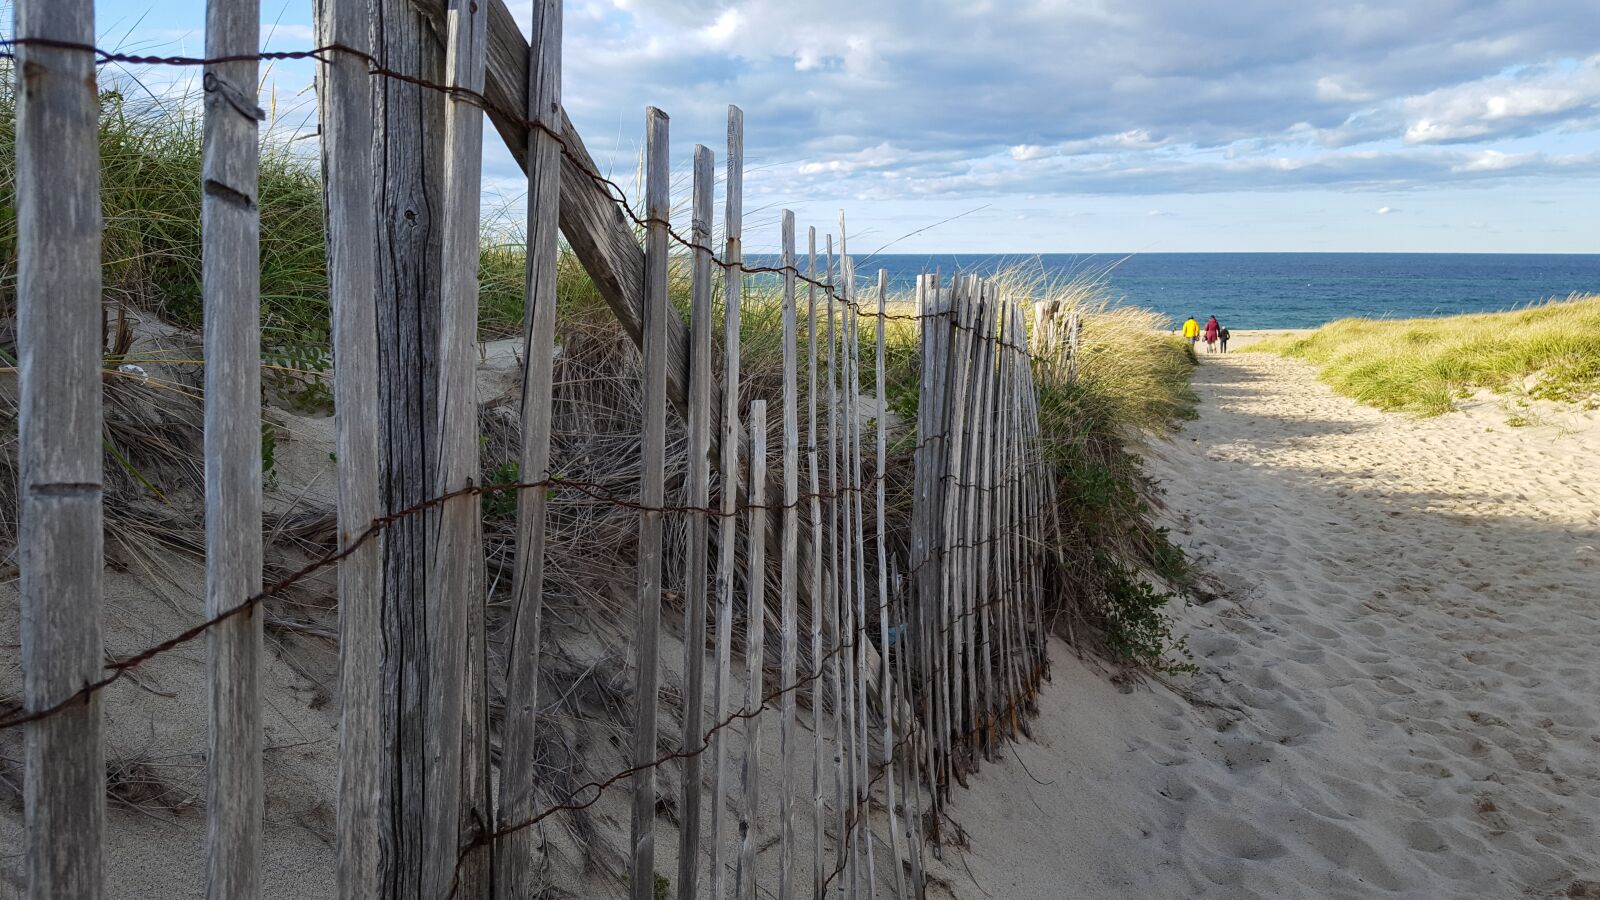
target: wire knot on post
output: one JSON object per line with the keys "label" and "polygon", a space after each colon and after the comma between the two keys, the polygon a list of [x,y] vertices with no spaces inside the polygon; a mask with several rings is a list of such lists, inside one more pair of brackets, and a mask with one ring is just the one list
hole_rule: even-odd
{"label": "wire knot on post", "polygon": [[260,122],[266,118],[266,114],[245,92],[213,72],[204,73],[202,82],[203,90],[207,93],[214,93],[220,96],[241,115],[253,121]]}

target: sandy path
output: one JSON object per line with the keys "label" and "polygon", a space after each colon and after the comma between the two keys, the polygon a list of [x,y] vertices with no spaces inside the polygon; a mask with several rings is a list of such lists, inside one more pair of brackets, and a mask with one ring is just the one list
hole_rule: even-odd
{"label": "sandy path", "polygon": [[1183,615],[1201,674],[1171,679],[1189,699],[1158,683],[1124,697],[1063,651],[1032,742],[1018,746],[1018,765],[989,766],[976,791],[958,796],[952,814],[971,834],[971,846],[943,871],[953,893],[965,897],[1600,897],[1600,467],[1600,414],[1569,415],[1560,427],[1509,428],[1502,399],[1482,398],[1460,413],[1421,421],[1364,408],[1333,394],[1302,364],[1268,354],[1209,357],[1196,376],[1202,417],[1147,453],[1150,472],[1164,485],[1172,530],[1224,585],[1223,595]]}

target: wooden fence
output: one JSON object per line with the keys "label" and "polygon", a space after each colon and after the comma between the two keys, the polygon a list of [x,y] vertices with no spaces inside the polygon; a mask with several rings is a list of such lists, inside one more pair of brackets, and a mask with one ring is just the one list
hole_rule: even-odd
{"label": "wooden fence", "polygon": [[[144,59],[94,50],[92,0],[18,0],[14,52],[24,76],[17,125],[24,708],[0,725],[26,729],[27,880],[30,897],[100,897],[105,794],[99,692],[143,662],[204,636],[211,698],[206,895],[233,898],[261,893],[261,603],[326,567],[338,566],[340,668],[337,895],[349,898],[532,897],[539,849],[532,826],[626,782],[633,796],[628,894],[654,897],[658,770],[682,767],[676,897],[924,896],[926,848],[937,848],[950,788],[1017,731],[1047,668],[1044,613],[1055,488],[1038,452],[1038,414],[1023,306],[976,276],[919,278],[913,312],[891,312],[885,272],[873,284],[856,274],[841,215],[835,240],[809,229],[803,275],[793,214],[783,212],[780,266],[742,263],[742,113],[729,108],[722,252],[714,249],[714,152],[695,148],[689,236],[672,229],[667,114],[646,111],[643,210],[598,172],[561,106],[561,0],[534,0],[530,47],[501,0],[376,0],[321,0],[318,49],[295,55],[318,59],[336,413],[339,549],[262,588],[257,179],[259,10],[254,0],[210,0],[204,59]],[[204,66],[203,242],[207,579],[202,624],[109,665],[101,645],[101,379],[96,64],[109,60]],[[639,514],[632,765],[551,807],[538,804],[533,764],[549,488],[565,485],[550,439],[559,232],[643,353],[638,494],[610,500]],[[528,174],[528,241],[518,484],[482,484],[475,385],[481,142],[486,115]],[[491,759],[481,494],[515,490],[518,527],[498,759]],[[762,398],[739,403],[742,288],[754,276],[776,277],[781,297],[782,387],[775,435]],[[683,598],[685,712],[676,750],[663,754],[658,733],[663,593]],[[916,327],[915,435],[903,435],[890,409],[889,330],[897,320]],[[889,442],[914,439],[910,534],[888,534]],[[666,492],[668,402],[684,416],[687,475],[680,498]],[[667,516],[686,516],[683,583],[663,584]],[[668,268],[686,258],[692,284],[687,324],[668,305]],[[767,597],[768,549],[777,560],[776,597]],[[775,835],[776,863],[758,859]],[[722,326],[720,381],[713,333]]]}

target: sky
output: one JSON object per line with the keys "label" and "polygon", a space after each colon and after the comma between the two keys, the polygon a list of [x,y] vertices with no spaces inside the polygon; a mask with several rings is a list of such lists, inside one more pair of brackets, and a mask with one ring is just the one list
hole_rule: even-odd
{"label": "sky", "polygon": [[[1047,253],[1255,251],[1600,252],[1600,8],[1588,0],[824,0],[568,0],[564,10],[563,103],[598,163],[635,196],[646,105],[669,112],[677,199],[687,205],[687,163],[697,142],[723,156],[727,104],[745,110],[747,250],[776,249],[778,210],[793,208],[801,227],[833,232],[845,210],[853,251]],[[100,44],[143,52],[202,53],[204,5],[200,0],[96,0]],[[263,85],[280,130],[305,129],[313,114],[310,63],[274,65]],[[264,47],[308,50],[313,40],[311,0],[262,0]],[[519,217],[523,176],[490,130],[485,159],[486,208]],[[156,94],[171,94],[174,74],[120,71]],[[508,0],[524,30],[531,15],[530,0]]]}

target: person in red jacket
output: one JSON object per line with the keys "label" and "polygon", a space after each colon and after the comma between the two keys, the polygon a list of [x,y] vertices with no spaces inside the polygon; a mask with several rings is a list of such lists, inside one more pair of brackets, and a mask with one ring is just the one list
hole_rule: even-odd
{"label": "person in red jacket", "polygon": [[1211,316],[1205,325],[1203,334],[1208,352],[1215,352],[1216,344],[1219,339],[1220,331],[1220,326],[1215,316]]}

